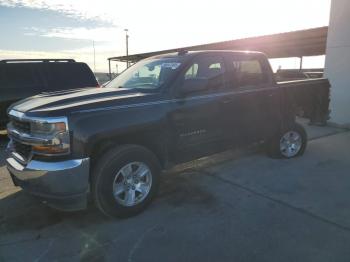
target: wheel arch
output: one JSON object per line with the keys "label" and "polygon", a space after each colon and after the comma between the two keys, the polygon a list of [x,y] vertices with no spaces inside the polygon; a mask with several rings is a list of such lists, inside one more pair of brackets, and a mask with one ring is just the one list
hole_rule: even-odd
{"label": "wheel arch", "polygon": [[87,153],[90,157],[91,161],[91,166],[93,166],[103,154],[105,152],[115,147],[129,144],[132,145],[138,145],[143,147],[147,149],[153,153],[157,158],[162,168],[165,168],[168,162],[168,152],[166,140],[162,134],[150,132],[148,133],[134,132],[136,133],[121,134],[114,136],[110,136],[99,139],[92,139],[93,142],[89,148]]}

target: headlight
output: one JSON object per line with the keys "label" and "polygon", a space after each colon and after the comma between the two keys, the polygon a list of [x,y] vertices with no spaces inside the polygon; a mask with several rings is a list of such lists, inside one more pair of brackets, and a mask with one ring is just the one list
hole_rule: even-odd
{"label": "headlight", "polygon": [[32,122],[31,125],[31,134],[36,135],[48,135],[67,131],[66,124],[63,122],[52,123],[40,122]]}
{"label": "headlight", "polygon": [[37,144],[32,146],[33,153],[40,155],[62,155],[70,153],[70,138],[67,125],[67,119],[61,119],[65,121],[51,122],[44,122],[36,121],[31,123],[31,133],[33,136],[37,136],[49,142],[42,144]]}

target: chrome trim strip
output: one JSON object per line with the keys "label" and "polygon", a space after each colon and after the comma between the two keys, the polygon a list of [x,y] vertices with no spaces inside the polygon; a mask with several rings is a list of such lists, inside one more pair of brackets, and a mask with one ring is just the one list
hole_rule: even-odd
{"label": "chrome trim strip", "polygon": [[26,164],[27,163],[23,156],[16,152],[11,152],[11,157],[12,155],[15,159],[16,160],[22,164]]}
{"label": "chrome trim strip", "polygon": [[[55,146],[60,144],[55,137],[50,138],[46,139],[47,138],[34,137],[30,135],[25,133],[21,133],[16,130],[8,128],[8,134],[11,141],[14,140],[21,143],[22,144],[32,146]],[[69,144],[67,143],[63,143],[61,144],[63,148],[64,149],[69,149],[65,152],[59,153],[46,153],[36,152],[35,150],[31,150],[31,154],[33,154],[45,156],[58,156],[67,155],[70,153]]]}
{"label": "chrome trim strip", "polygon": [[161,100],[163,101],[158,101],[143,103],[134,104],[128,105],[114,106],[106,107],[91,109],[80,110],[78,111],[72,112],[73,114],[78,113],[95,112],[108,110],[121,109],[131,108],[143,106],[157,105],[164,104],[176,101],[177,100]]}
{"label": "chrome trim strip", "polygon": [[23,121],[30,122],[35,122],[46,123],[50,124],[53,123],[57,123],[61,122],[65,123],[67,131],[69,130],[68,121],[67,117],[64,116],[60,117],[30,117],[25,115],[25,113],[17,111],[13,109],[11,109],[8,114],[8,115]]}
{"label": "chrome trim strip", "polygon": [[23,119],[25,115],[23,112],[21,112],[11,109],[9,113],[7,114],[16,118]]}
{"label": "chrome trim strip", "polygon": [[17,131],[17,130],[12,128],[8,126],[7,132],[8,130],[8,135],[12,138],[24,144],[31,145],[52,145],[53,139],[49,139],[31,136],[31,135]]}
{"label": "chrome trim strip", "polygon": [[185,98],[177,99],[164,100],[151,102],[142,103],[126,105],[117,106],[113,106],[100,108],[90,109],[80,110],[72,112],[74,114],[78,113],[95,112],[109,110],[122,109],[138,107],[145,106],[157,105],[176,102],[183,102],[195,100],[211,98],[237,94],[242,94],[263,91],[268,91],[275,90],[279,88],[277,85],[276,87],[262,88],[257,88],[248,90],[236,91],[225,92],[225,93],[212,94],[197,96]]}
{"label": "chrome trim strip", "polygon": [[12,166],[12,167],[18,171],[23,171],[24,167],[23,165],[22,165],[13,158],[11,157],[6,159],[8,165]]}
{"label": "chrome trim strip", "polygon": [[65,170],[75,168],[81,165],[83,161],[87,161],[89,159],[87,158],[83,159],[77,159],[64,161],[58,162],[46,162],[38,161],[34,160],[30,161],[26,168],[29,169],[39,171],[50,171]]}
{"label": "chrome trim strip", "polygon": [[27,158],[26,158],[19,153],[14,151],[13,140],[13,138],[10,138],[10,140],[5,150],[5,151],[7,155],[8,156],[13,158],[18,162],[23,165],[27,164],[31,159],[32,158],[32,154],[31,152]]}
{"label": "chrome trim strip", "polygon": [[[64,161],[56,162],[47,162],[32,160],[26,165],[24,165],[19,162],[11,156],[6,158],[7,168],[9,168],[15,176],[22,180],[29,180],[41,177],[47,176],[50,174],[64,175],[65,174],[71,175],[73,176],[78,175],[76,172],[84,172],[84,176],[88,176],[89,165],[90,159],[88,158],[68,160]],[[77,171],[75,172],[69,172],[73,170],[73,171]]]}

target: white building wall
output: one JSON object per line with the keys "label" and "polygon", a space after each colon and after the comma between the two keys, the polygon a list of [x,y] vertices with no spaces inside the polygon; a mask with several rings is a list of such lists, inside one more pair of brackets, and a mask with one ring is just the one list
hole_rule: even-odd
{"label": "white building wall", "polygon": [[328,35],[325,66],[325,75],[330,81],[332,86],[331,91],[331,117],[330,122],[341,126],[350,126],[350,0],[332,0],[330,20]]}

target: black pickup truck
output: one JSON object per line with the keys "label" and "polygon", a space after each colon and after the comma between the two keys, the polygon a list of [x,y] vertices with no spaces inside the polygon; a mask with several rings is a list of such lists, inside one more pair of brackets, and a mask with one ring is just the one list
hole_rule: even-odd
{"label": "black pickup truck", "polygon": [[8,146],[7,167],[15,184],[44,200],[51,206],[66,210],[74,210],[86,207],[88,196],[92,197],[97,207],[108,216],[121,217],[133,215],[143,210],[154,197],[158,189],[161,170],[175,164],[195,159],[234,147],[265,140],[268,154],[273,157],[290,158],[302,155],[308,141],[303,127],[295,123],[295,104],[301,103],[298,94],[312,89],[316,93],[330,85],[326,79],[309,80],[276,84],[266,56],[260,52],[199,51],[176,53],[157,56],[143,60],[130,67],[103,88],[41,94],[23,100],[11,106],[8,111],[11,122],[7,125],[10,142]]}

